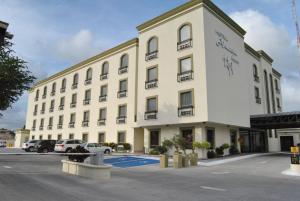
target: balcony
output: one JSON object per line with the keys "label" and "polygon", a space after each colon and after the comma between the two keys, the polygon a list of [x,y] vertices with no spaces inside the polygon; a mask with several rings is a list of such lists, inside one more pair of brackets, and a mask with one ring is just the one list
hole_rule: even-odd
{"label": "balcony", "polygon": [[69,124],[69,128],[74,128],[75,126],[75,122],[70,122]]}
{"label": "balcony", "polygon": [[146,53],[145,58],[146,61],[152,60],[153,59],[158,58],[158,51],[152,51],[154,52]]}
{"label": "balcony", "polygon": [[118,73],[121,74],[129,72],[128,71],[128,66],[123,66],[125,67],[121,67],[118,69]]}
{"label": "balcony", "polygon": [[145,82],[145,89],[155,88],[158,87],[158,79],[153,79],[155,80],[150,80]]}
{"label": "balcony", "polygon": [[58,109],[60,110],[64,110],[64,105],[60,105]]}
{"label": "balcony", "polygon": [[70,103],[70,108],[75,108],[76,106],[76,102],[72,103]]}
{"label": "balcony", "polygon": [[260,80],[258,76],[256,75],[254,75],[254,81],[259,82]]}
{"label": "balcony", "polygon": [[126,122],[126,116],[121,116],[116,118],[116,123],[119,124],[125,124]]}
{"label": "balcony", "polygon": [[77,83],[73,83],[71,87],[71,89],[77,89],[78,84]]}
{"label": "balcony", "polygon": [[122,90],[124,91],[119,91],[117,95],[118,98],[122,98],[127,97],[127,90]]}
{"label": "balcony", "polygon": [[90,103],[90,99],[87,99],[83,100],[83,105],[89,105]]}
{"label": "balcony", "polygon": [[49,111],[50,113],[54,111],[54,107],[50,107],[52,108],[49,108]]}
{"label": "balcony", "polygon": [[146,120],[157,119],[157,111],[156,110],[154,111],[146,111],[144,115],[144,119]]}
{"label": "balcony", "polygon": [[101,74],[100,76],[100,80],[103,80],[108,79],[108,73],[104,73],[106,74]]}
{"label": "balcony", "polygon": [[64,93],[65,92],[65,88],[61,88],[60,91],[60,93]]}
{"label": "balcony", "polygon": [[41,126],[40,125],[39,130],[43,130],[43,126]]}
{"label": "balcony", "polygon": [[91,84],[92,80],[93,79],[88,79],[86,80],[85,80],[84,84],[87,85]]}
{"label": "balcony", "polygon": [[107,95],[103,95],[99,96],[99,102],[105,102],[107,99]]}
{"label": "balcony", "polygon": [[257,104],[261,104],[261,98],[260,97],[256,97],[256,102]]}
{"label": "balcony", "polygon": [[48,127],[48,130],[52,130],[52,125],[48,125],[47,129]]}
{"label": "balcony", "polygon": [[53,96],[55,95],[55,91],[51,91],[50,95]]}
{"label": "balcony", "polygon": [[57,129],[62,129],[63,125],[64,124],[58,124],[57,127]]}
{"label": "balcony", "polygon": [[82,127],[88,127],[89,125],[89,121],[83,121],[82,123]]}
{"label": "balcony", "polygon": [[43,94],[42,97],[42,99],[45,99],[46,98],[46,94]]}
{"label": "balcony", "polygon": [[178,51],[192,47],[192,39],[188,39],[177,43],[177,51]]}
{"label": "balcony", "polygon": [[177,74],[177,81],[179,82],[183,82],[189,80],[193,80],[193,71],[191,70],[189,71],[182,72]]}
{"label": "balcony", "polygon": [[41,110],[40,113],[43,114],[45,113],[45,110]]}
{"label": "balcony", "polygon": [[32,131],[35,131],[35,127],[32,127]]}
{"label": "balcony", "polygon": [[190,105],[192,106],[183,106],[178,108],[178,117],[193,116],[194,114],[194,106]]}
{"label": "balcony", "polygon": [[97,123],[99,127],[100,126],[107,124],[106,123],[106,119],[99,119]]}

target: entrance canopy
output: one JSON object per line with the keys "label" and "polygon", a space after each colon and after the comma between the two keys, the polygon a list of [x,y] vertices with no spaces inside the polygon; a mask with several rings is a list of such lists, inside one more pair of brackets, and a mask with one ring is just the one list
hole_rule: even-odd
{"label": "entrance canopy", "polygon": [[300,128],[300,111],[296,112],[286,112],[270,114],[254,115],[250,115],[250,120],[251,128],[258,129],[274,129],[293,128]]}

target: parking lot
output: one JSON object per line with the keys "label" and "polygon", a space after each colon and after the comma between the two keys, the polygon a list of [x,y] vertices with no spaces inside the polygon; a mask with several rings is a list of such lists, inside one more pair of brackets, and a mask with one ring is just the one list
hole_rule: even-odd
{"label": "parking lot", "polygon": [[62,173],[60,160],[64,158],[60,156],[0,156],[0,187],[1,201],[14,201],[18,200],[27,201],[37,201],[41,200],[50,201],[56,201],[60,200],[69,201],[83,200],[85,201],[94,200],[113,201],[128,200],[132,201],[169,200],[187,201],[200,200],[237,200],[241,201],[270,200],[275,201],[284,200],[295,201],[300,199],[300,178],[295,178],[288,176],[282,175],[281,172],[289,167],[289,157],[286,155],[276,155],[262,156],[211,167],[197,167],[182,169],[160,169],[157,164],[127,168],[113,168],[112,173],[112,179],[105,181],[96,181]]}

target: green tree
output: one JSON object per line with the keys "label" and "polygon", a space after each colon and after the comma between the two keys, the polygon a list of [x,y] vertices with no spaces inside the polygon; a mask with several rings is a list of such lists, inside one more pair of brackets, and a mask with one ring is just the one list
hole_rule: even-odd
{"label": "green tree", "polygon": [[[28,69],[27,62],[23,60],[14,54],[15,53],[12,49],[13,44],[9,41],[5,39],[4,45],[0,47],[0,111],[3,111],[12,106],[12,104],[16,102],[23,93],[24,91],[28,90],[33,82],[37,78],[35,78]],[[1,117],[1,112],[0,115]]]}

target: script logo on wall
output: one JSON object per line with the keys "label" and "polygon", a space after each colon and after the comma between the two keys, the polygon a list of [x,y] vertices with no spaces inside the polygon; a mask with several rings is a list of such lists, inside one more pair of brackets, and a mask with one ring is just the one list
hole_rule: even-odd
{"label": "script logo on wall", "polygon": [[228,46],[228,40],[223,33],[216,31],[215,32],[217,36],[216,46],[225,50],[223,55],[222,60],[224,64],[224,67],[228,70],[229,76],[233,75],[234,73],[233,68],[234,64],[237,65],[239,64],[239,61],[237,59],[238,56],[234,50]]}

